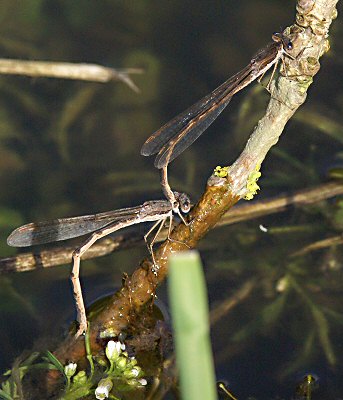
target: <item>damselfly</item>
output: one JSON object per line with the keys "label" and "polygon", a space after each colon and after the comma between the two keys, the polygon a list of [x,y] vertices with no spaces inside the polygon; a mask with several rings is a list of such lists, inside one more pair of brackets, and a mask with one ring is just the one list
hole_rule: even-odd
{"label": "damselfly", "polygon": [[235,94],[257,79],[262,78],[267,71],[274,65],[273,75],[279,61],[284,55],[293,58],[289,53],[293,46],[289,38],[282,33],[274,33],[272,36],[273,41],[269,43],[266,47],[260,50],[251,60],[249,64],[236,74],[227,80],[217,88],[193,105],[164,125],[149,137],[143,145],[140,153],[145,156],[149,156],[157,153],[154,164],[157,168],[162,170],[162,187],[166,195],[171,202],[174,200],[170,198],[172,192],[169,186],[167,176],[167,166],[173,160],[194,142],[214,121],[229,103],[234,94]]}
{"label": "damselfly", "polygon": [[[48,243],[63,240],[69,239],[87,234],[92,233],[90,237],[72,253],[73,264],[71,276],[79,326],[76,336],[78,336],[86,331],[87,327],[87,321],[81,286],[79,278],[80,260],[82,256],[96,241],[121,229],[137,224],[148,222],[156,222],[144,237],[154,262],[154,269],[156,270],[156,265],[152,247],[155,239],[165,223],[169,218],[169,228],[168,239],[172,225],[173,208],[169,200],[158,200],[156,201],[148,201],[141,205],[136,207],[127,208],[91,215],[58,219],[49,221],[27,224],[16,229],[11,233],[7,240],[8,245],[16,247],[22,247]],[[174,192],[173,195],[178,204],[178,208],[184,213],[188,213],[190,209],[190,201],[188,196],[183,193]],[[157,227],[157,231],[149,245],[148,243],[148,237]]]}

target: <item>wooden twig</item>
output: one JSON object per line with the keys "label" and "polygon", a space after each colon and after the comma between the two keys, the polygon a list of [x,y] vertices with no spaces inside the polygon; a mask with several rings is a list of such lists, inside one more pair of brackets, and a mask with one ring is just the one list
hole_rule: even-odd
{"label": "wooden twig", "polygon": [[23,75],[33,77],[42,77],[80,80],[105,83],[113,80],[117,80],[127,84],[130,88],[136,92],[140,92],[138,88],[131,79],[129,75],[132,74],[141,74],[143,71],[137,68],[119,69],[109,68],[94,64],[82,63],[51,62],[41,61],[31,61],[12,59],[0,59],[0,74]]}
{"label": "wooden twig", "polygon": [[[294,193],[281,195],[271,199],[244,203],[237,206],[228,211],[218,222],[216,227],[227,225],[262,217],[268,215],[285,211],[289,206],[299,206],[313,204],[332,197],[343,194],[343,183],[338,181],[319,185],[313,188],[300,190]],[[69,264],[71,263],[72,252],[74,251],[76,246],[69,246],[65,247],[55,247],[45,250],[20,254],[16,256],[0,259],[0,274],[30,271],[37,269]],[[84,254],[83,259],[91,259],[107,255],[119,250],[132,247],[144,242],[141,235],[130,232],[114,237],[109,237],[96,243]],[[156,241],[160,242],[166,239],[168,232],[167,228],[161,232]]]}

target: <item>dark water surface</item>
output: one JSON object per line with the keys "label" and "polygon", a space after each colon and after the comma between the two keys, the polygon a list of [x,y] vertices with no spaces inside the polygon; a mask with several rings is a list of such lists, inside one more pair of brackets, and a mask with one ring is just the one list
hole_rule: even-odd
{"label": "dark water surface", "polygon": [[[161,198],[158,172],[153,166],[153,158],[140,157],[140,147],[148,136],[165,122],[206,94],[246,64],[255,52],[269,41],[272,33],[291,23],[294,15],[293,2],[280,1],[133,1],[17,1],[3,0],[0,12],[0,49],[2,57],[54,61],[89,62],[120,68],[142,67],[146,73],[132,77],[142,93],[137,94],[121,83],[102,84],[38,78],[0,76],[0,216],[0,254],[3,258],[17,253],[6,245],[6,236],[17,226],[28,222],[96,212],[139,204],[146,200]],[[306,208],[292,209],[282,214],[218,229],[209,233],[199,249],[205,266],[211,309],[234,296],[248,283],[251,291],[213,325],[212,337],[218,379],[228,381],[231,389],[240,400],[252,396],[259,399],[292,398],[296,384],[303,375],[310,372],[318,375],[320,386],[312,398],[343,399],[342,359],[343,283],[343,253],[340,247],[330,247],[301,258],[290,258],[290,254],[311,243],[340,234],[343,224],[340,214],[341,206],[337,199]],[[323,58],[322,67],[309,91],[308,101],[289,124],[275,150],[270,153],[263,166],[261,198],[314,186],[326,180],[328,168],[343,164],[343,135],[342,24],[338,17],[332,26],[331,52]],[[44,337],[58,337],[74,318],[74,309],[68,277],[71,269],[67,266],[19,274],[3,275],[0,284],[1,307],[0,312],[0,366],[3,371],[10,367],[15,357],[34,346],[44,349],[53,345]],[[262,114],[268,97],[267,93],[256,83],[239,95],[200,139],[171,165],[170,176],[174,187],[198,199],[214,166],[231,164],[241,151],[252,128]],[[143,246],[82,264],[82,274],[87,304],[113,290],[120,284],[122,272],[131,272],[147,252]],[[258,224],[266,225],[270,230],[263,234]],[[166,302],[165,288],[157,293]]]}

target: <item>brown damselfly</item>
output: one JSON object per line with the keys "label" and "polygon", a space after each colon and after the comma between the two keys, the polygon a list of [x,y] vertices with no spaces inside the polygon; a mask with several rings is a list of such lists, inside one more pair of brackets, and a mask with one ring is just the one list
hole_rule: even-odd
{"label": "brown damselfly", "polygon": [[161,182],[164,193],[171,202],[176,202],[173,198],[171,190],[168,183],[167,172],[167,165],[192,144],[214,121],[229,103],[234,95],[254,81],[262,78],[269,69],[274,66],[273,75],[279,61],[284,56],[293,57],[287,52],[293,48],[292,43],[288,37],[282,33],[274,33],[272,36],[273,41],[269,43],[266,47],[260,50],[251,60],[248,65],[224,82],[220,86],[160,128],[148,138],[141,148],[141,154],[145,156],[149,156],[157,153],[154,164],[157,168],[162,170],[162,178]]}
{"label": "brown damselfly", "polygon": [[[121,229],[137,224],[148,222],[156,222],[144,237],[146,241],[154,263],[153,268],[155,273],[157,269],[152,248],[156,237],[169,218],[169,227],[168,238],[172,227],[173,207],[169,201],[165,200],[157,200],[155,201],[148,201],[139,206],[115,210],[107,212],[84,216],[65,218],[42,222],[34,223],[29,223],[14,230],[7,239],[7,243],[11,246],[18,247],[23,247],[54,242],[73,238],[91,233],[91,236],[75,249],[72,254],[73,264],[71,276],[79,326],[76,336],[78,336],[86,331],[87,327],[87,321],[81,286],[79,278],[80,262],[82,256],[96,241]],[[183,193],[174,192],[173,195],[178,204],[177,208],[178,212],[187,213],[190,209],[190,201],[188,196]],[[157,232],[149,245],[147,238],[156,227]]]}

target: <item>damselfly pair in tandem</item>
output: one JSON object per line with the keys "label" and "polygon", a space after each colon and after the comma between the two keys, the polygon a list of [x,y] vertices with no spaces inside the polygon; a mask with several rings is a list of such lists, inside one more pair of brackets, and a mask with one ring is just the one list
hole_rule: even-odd
{"label": "damselfly pair in tandem", "polygon": [[[246,67],[230,78],[212,92],[166,124],[147,139],[141,150],[141,154],[146,155],[158,154],[155,160],[155,166],[162,171],[162,188],[168,200],[149,201],[140,206],[81,217],[66,218],[45,222],[28,224],[16,229],[8,238],[8,245],[19,247],[28,246],[72,238],[93,232],[91,236],[79,247],[73,252],[73,264],[71,276],[73,287],[79,325],[77,336],[85,332],[87,327],[87,320],[79,278],[80,258],[97,240],[128,226],[145,222],[156,222],[145,238],[150,234],[152,230],[158,226],[157,234],[167,219],[171,222],[173,212],[178,214],[185,223],[181,213],[187,213],[190,208],[190,202],[187,195],[172,191],[168,182],[167,170],[168,164],[194,142],[214,121],[228,104],[234,95],[255,80],[261,78],[273,65],[275,70],[280,59],[286,56],[293,58],[289,53],[292,48],[292,43],[288,37],[283,34],[277,33],[272,36],[273,41],[255,55]],[[152,248],[154,238],[148,246],[155,264]]]}

